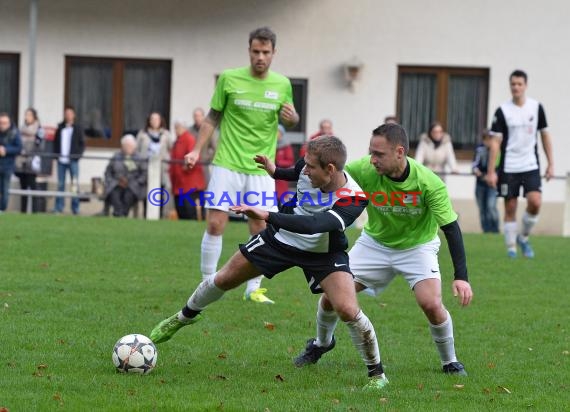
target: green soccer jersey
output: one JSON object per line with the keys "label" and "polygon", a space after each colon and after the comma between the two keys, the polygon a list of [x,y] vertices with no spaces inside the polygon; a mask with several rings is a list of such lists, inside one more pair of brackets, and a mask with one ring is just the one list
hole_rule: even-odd
{"label": "green soccer jersey", "polygon": [[378,175],[375,168],[370,164],[370,156],[366,156],[348,164],[345,169],[369,196],[369,203],[367,207],[368,220],[364,227],[364,231],[382,245],[397,249],[408,249],[425,243],[431,240],[436,236],[439,227],[451,223],[457,219],[457,215],[454,211],[445,185],[440,178],[430,170],[413,159],[407,158],[410,167],[409,176],[402,182],[395,181],[386,176]]}
{"label": "green soccer jersey", "polygon": [[272,71],[268,72],[266,78],[260,79],[252,77],[249,66],[241,68],[225,70],[220,76],[217,82],[215,91],[211,101],[211,108],[223,113],[220,128],[220,139],[212,163],[241,173],[261,175],[267,174],[264,170],[258,168],[253,159],[255,155],[260,154],[265,155],[274,160],[276,151],[278,118],[283,103],[292,103],[292,87],[290,81],[286,77]]}

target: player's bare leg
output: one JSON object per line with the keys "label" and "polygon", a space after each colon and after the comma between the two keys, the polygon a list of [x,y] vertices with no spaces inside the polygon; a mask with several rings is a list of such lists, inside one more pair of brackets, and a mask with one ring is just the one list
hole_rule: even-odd
{"label": "player's bare leg", "polygon": [[[366,315],[361,311],[358,305],[352,275],[346,272],[333,272],[321,281],[320,285],[325,292],[320,299],[317,314],[317,339],[310,339],[304,352],[295,359],[295,364],[300,367],[310,363],[316,363],[322,355],[333,348],[335,343],[333,334],[337,321],[337,316],[347,325],[354,345],[359,352],[368,369],[368,375],[371,379],[364,389],[382,389],[388,382],[383,371],[376,335],[373,326]],[[326,343],[330,341],[327,346],[318,346]]]}
{"label": "player's bare leg", "polygon": [[414,291],[417,302],[428,319],[430,331],[442,363],[443,371],[447,373],[466,375],[463,365],[457,359],[455,351],[452,319],[450,314],[443,305],[441,295],[441,281],[438,279],[425,279],[415,284]]}
{"label": "player's bare leg", "polygon": [[221,298],[225,292],[238,286],[250,279],[259,275],[259,270],[247,260],[239,250],[230,259],[217,273],[203,280],[198,286],[188,300],[187,304],[178,312],[158,324],[151,332],[150,338],[155,344],[164,342],[168,340],[182,327],[196,322],[201,318],[200,314],[202,310],[212,303]]}

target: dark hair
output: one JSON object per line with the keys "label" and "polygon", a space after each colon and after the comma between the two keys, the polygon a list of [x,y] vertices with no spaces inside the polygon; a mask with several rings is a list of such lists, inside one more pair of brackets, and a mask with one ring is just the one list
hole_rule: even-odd
{"label": "dark hair", "polygon": [[515,70],[510,74],[509,78],[509,82],[512,78],[513,77],[523,77],[526,84],[528,79],[527,73],[521,70]]}
{"label": "dark hair", "polygon": [[253,30],[249,35],[249,46],[251,47],[252,42],[254,39],[259,40],[263,42],[270,41],[273,49],[275,49],[276,43],[276,34],[268,27],[263,27]]}
{"label": "dark hair", "polygon": [[34,120],[39,122],[37,111],[37,110],[31,107],[27,108],[26,111],[27,112],[29,111],[31,113],[32,113]]}
{"label": "dark hair", "polygon": [[347,159],[347,151],[345,146],[339,138],[334,136],[321,136],[307,142],[307,152],[317,157],[320,165],[324,169],[329,164],[333,164],[339,171],[343,170]]}
{"label": "dark hair", "polygon": [[431,136],[433,129],[439,126],[440,127],[443,129],[443,127],[442,123],[438,121],[435,121],[431,123],[428,129],[428,137],[432,137]]}
{"label": "dark hair", "polygon": [[68,110],[72,110],[75,114],[76,112],[76,111],[74,107],[75,106],[69,105],[65,105],[64,110],[64,111]]}
{"label": "dark hair", "polygon": [[5,112],[0,112],[0,117],[9,117],[7,118],[11,119],[9,113]]}
{"label": "dark hair", "polygon": [[401,125],[393,123],[385,124],[378,127],[372,131],[372,136],[380,136],[385,137],[388,142],[393,146],[398,145],[404,146],[405,154],[407,154],[409,150],[409,140],[405,130]]}
{"label": "dark hair", "polygon": [[147,118],[146,125],[146,129],[150,128],[150,120],[153,114],[157,114],[159,116],[160,120],[160,128],[166,129],[166,122],[164,117],[160,113],[156,111],[151,111],[153,112],[150,112]]}

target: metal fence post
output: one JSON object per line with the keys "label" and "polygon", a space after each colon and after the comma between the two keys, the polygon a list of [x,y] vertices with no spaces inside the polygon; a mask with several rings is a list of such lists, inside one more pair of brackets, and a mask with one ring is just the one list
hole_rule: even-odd
{"label": "metal fence post", "polygon": [[[161,189],[161,160],[160,156],[150,156],[148,160],[147,190],[147,195],[156,189]],[[148,220],[160,220],[160,205],[158,205],[153,201],[152,203],[147,197],[146,218]],[[159,200],[159,196],[151,196],[151,200]]]}

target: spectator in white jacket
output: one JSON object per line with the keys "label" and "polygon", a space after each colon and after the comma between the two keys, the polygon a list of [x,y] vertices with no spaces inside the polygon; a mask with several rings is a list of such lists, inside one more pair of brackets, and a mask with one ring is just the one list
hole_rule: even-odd
{"label": "spectator in white jacket", "polygon": [[450,135],[445,133],[442,124],[438,122],[433,122],[430,126],[428,132],[421,135],[419,141],[415,154],[415,160],[426,166],[439,175],[445,182],[445,173],[458,173],[456,159]]}

